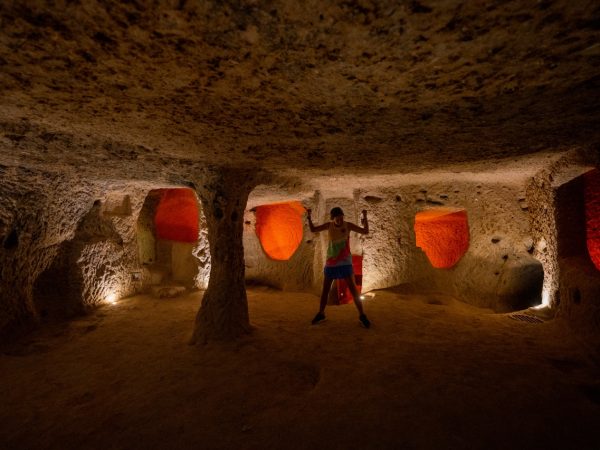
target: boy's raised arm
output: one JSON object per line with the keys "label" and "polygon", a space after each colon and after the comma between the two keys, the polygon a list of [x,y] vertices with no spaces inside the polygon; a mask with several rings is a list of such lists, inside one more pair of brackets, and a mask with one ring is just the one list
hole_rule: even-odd
{"label": "boy's raised arm", "polygon": [[360,227],[352,223],[348,223],[351,225],[349,225],[351,230],[360,234],[368,234],[369,232],[369,226],[367,216],[367,212],[368,211],[364,210],[362,212],[361,223],[364,227]]}
{"label": "boy's raised arm", "polygon": [[326,230],[329,226],[329,225],[330,224],[326,223],[316,226],[313,224],[311,214],[312,214],[312,210],[310,208],[305,211],[307,211],[307,215],[308,223],[310,231],[314,233]]}

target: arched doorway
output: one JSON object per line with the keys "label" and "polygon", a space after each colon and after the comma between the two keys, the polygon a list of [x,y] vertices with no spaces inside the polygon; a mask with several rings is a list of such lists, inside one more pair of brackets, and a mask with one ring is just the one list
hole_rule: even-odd
{"label": "arched doorway", "polygon": [[464,209],[441,208],[435,208],[418,212],[415,217],[415,223],[414,227],[416,239],[416,245],[424,251],[433,267],[438,268],[450,268],[457,264],[469,247],[469,229],[467,213]]}
{"label": "arched doorway", "polygon": [[299,201],[291,201],[293,202],[278,203],[260,206],[256,207],[256,224],[255,231],[264,252],[270,259],[278,261],[286,261],[290,259],[298,248],[302,240],[303,232],[302,214],[304,213],[304,208]]}
{"label": "arched doorway", "polygon": [[147,271],[145,284],[153,289],[161,286],[187,288],[193,287],[198,273],[198,261],[192,252],[198,243],[199,235],[199,209],[198,200],[194,191],[186,188],[160,189],[149,191],[137,221],[138,251],[140,263]]}

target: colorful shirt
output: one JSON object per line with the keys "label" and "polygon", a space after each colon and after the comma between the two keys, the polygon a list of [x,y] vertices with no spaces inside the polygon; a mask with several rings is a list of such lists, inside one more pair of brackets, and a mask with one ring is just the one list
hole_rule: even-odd
{"label": "colorful shirt", "polygon": [[350,239],[349,241],[350,231],[349,225],[347,222],[343,222],[342,226],[338,227],[332,222],[331,222],[328,229],[329,239],[327,254],[326,266],[331,267],[350,265],[352,265],[352,257],[350,249]]}

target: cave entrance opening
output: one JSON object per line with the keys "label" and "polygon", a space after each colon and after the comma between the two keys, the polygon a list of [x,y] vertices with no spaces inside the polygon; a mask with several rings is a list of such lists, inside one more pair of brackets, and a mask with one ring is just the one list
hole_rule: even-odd
{"label": "cave entrance opening", "polygon": [[561,183],[556,189],[557,219],[557,256],[559,260],[577,257],[592,263],[600,271],[600,171],[595,168]]}
{"label": "cave entrance opening", "polygon": [[199,235],[199,217],[200,213],[198,199],[194,191],[186,188],[160,189],[150,191],[146,198],[137,223],[137,235],[140,264],[147,269],[148,284],[151,290],[167,287],[175,291],[168,294],[164,289],[159,292],[159,296],[170,296],[186,288],[193,288],[198,271],[198,261],[193,253],[198,243]]}
{"label": "cave entrance opening", "polygon": [[467,213],[465,209],[445,208],[433,208],[416,213],[414,228],[417,246],[423,250],[433,267],[438,268],[451,268],[457,264],[469,247],[469,227]]}
{"label": "cave entrance opening", "polygon": [[277,261],[287,261],[292,257],[298,248],[303,238],[303,229],[302,216],[304,212],[304,208],[300,202],[296,201],[277,203],[259,206],[255,209],[256,219],[256,224],[255,231],[264,252],[268,258]]}
{"label": "cave entrance opening", "polygon": [[[550,246],[542,248],[542,256],[546,257],[550,275],[554,283],[550,285],[551,291],[546,294],[550,299],[549,304],[557,308],[558,313],[584,329],[597,322],[598,316],[598,293],[600,289],[600,174],[598,168],[575,166],[554,178],[554,197],[556,208],[554,215],[555,221],[556,243],[554,247]],[[550,254],[547,250],[555,251]]]}
{"label": "cave entrance opening", "polygon": [[586,241],[588,253],[596,269],[600,270],[600,170],[595,169],[584,174],[584,195],[586,222]]}

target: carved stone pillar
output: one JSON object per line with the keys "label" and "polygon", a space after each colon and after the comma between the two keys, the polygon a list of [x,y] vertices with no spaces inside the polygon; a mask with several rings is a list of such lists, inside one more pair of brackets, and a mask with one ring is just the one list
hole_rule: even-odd
{"label": "carved stone pillar", "polygon": [[209,282],[203,298],[201,307],[197,315],[193,334],[192,343],[202,343],[212,340],[231,340],[251,332],[249,320],[247,300],[245,288],[245,274],[244,251],[242,241],[244,211],[247,203],[248,195],[254,186],[255,172],[241,169],[222,168],[209,171],[201,184],[196,187],[201,200],[206,220],[211,257],[211,266]]}

